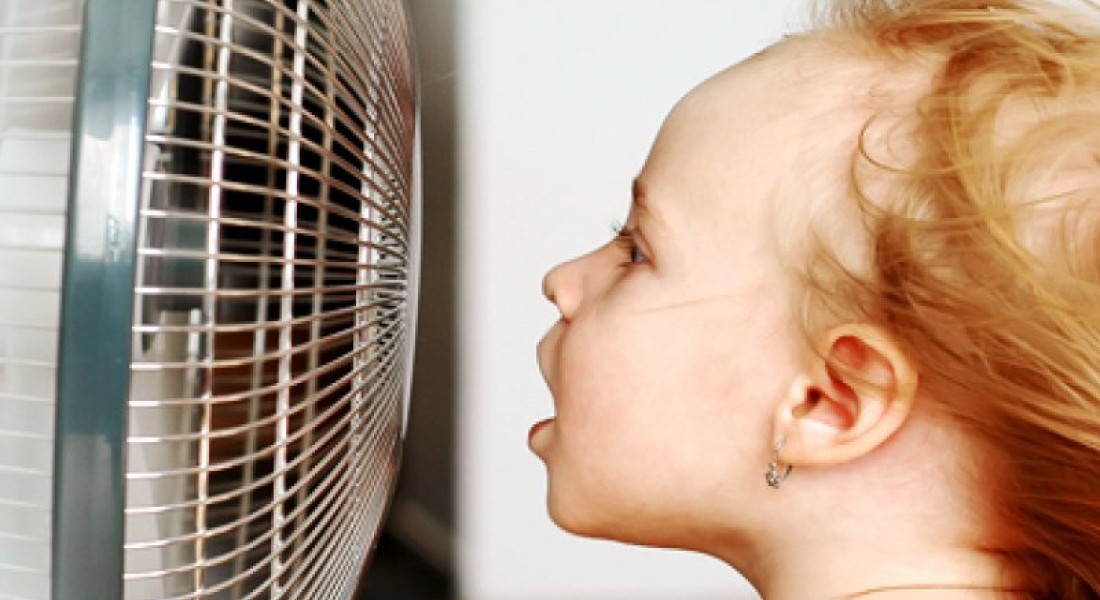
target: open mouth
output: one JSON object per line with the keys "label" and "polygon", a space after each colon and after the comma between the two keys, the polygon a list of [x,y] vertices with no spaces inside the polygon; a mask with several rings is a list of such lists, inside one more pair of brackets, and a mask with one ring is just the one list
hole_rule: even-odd
{"label": "open mouth", "polygon": [[549,430],[555,420],[554,418],[548,418],[540,421],[533,425],[529,431],[528,438],[528,446],[536,455],[543,456],[541,452],[549,444]]}

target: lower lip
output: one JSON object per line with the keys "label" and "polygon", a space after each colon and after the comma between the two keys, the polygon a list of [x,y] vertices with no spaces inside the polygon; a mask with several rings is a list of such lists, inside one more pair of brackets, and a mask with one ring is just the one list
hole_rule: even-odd
{"label": "lower lip", "polygon": [[544,430],[554,422],[554,418],[549,418],[540,421],[531,427],[528,437],[528,441],[529,445],[533,445],[535,438]]}

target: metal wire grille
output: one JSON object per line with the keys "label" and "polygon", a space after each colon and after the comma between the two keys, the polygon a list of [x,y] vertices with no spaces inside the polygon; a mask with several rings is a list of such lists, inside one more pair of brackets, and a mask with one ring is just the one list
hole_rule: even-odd
{"label": "metal wire grille", "polygon": [[50,593],[50,523],[54,412],[56,401],[55,381],[62,257],[71,120],[79,45],[81,2],[77,0],[6,0],[0,3],[0,234],[0,599],[47,599]]}
{"label": "metal wire grille", "polygon": [[352,594],[382,516],[395,472],[407,396],[409,285],[413,230],[414,86],[406,18],[399,0],[160,0],[139,240],[128,446],[125,568],[126,598],[347,598]]}

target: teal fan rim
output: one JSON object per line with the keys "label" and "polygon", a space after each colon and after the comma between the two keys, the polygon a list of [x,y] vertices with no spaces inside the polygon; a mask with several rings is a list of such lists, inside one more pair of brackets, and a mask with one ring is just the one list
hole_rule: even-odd
{"label": "teal fan rim", "polygon": [[53,494],[52,597],[57,600],[122,597],[125,445],[127,402],[129,394],[136,226],[155,19],[158,3],[148,0],[86,0],[74,117],[60,327]]}

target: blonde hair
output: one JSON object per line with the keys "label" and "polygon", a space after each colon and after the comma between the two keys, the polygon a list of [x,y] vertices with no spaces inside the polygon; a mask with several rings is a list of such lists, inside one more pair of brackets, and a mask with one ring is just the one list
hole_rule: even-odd
{"label": "blonde hair", "polygon": [[[926,60],[934,70],[931,89],[917,102],[911,135],[917,151],[913,164],[891,165],[863,146],[854,156],[851,184],[866,223],[871,251],[867,273],[846,266],[824,239],[809,270],[808,305],[828,309],[831,318],[867,319],[888,329],[920,367],[922,380],[935,388],[936,410],[954,420],[981,447],[993,485],[988,503],[1000,528],[989,551],[1001,553],[1027,598],[1100,599],[1100,32],[1100,6],[1081,0],[1079,8],[1021,0],[851,0],[830,10],[815,33],[862,52],[894,60]],[[871,198],[862,180],[869,167],[889,176],[888,197]]]}

